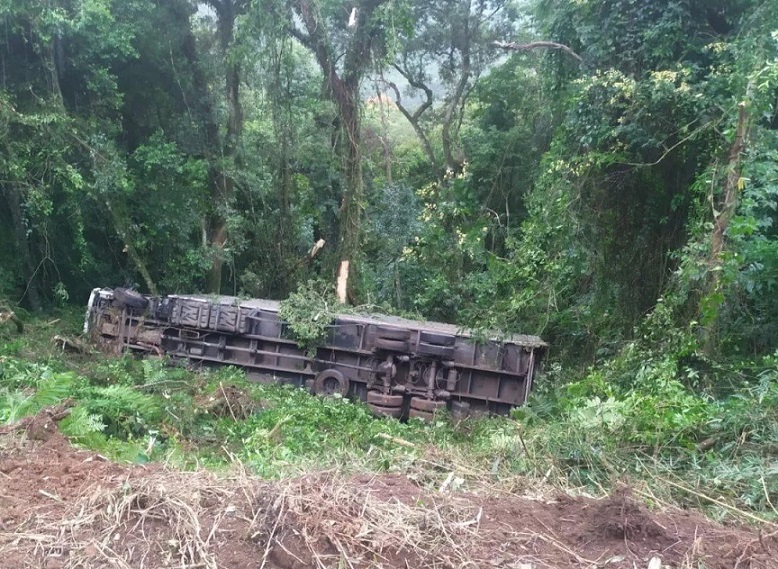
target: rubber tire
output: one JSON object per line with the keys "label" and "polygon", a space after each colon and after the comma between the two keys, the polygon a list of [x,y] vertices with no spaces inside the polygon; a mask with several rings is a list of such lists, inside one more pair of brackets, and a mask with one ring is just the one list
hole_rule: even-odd
{"label": "rubber tire", "polygon": [[424,331],[422,331],[419,338],[419,342],[422,343],[439,346],[448,346],[446,347],[454,346],[456,340],[456,336],[446,334],[442,334]]}
{"label": "rubber tire", "polygon": [[375,332],[375,337],[390,340],[408,341],[412,335],[410,331],[406,329],[387,327],[377,326]]}
{"label": "rubber tire", "polygon": [[420,342],[418,346],[417,353],[422,355],[439,356],[442,358],[452,358],[454,354],[454,346],[442,346],[429,344]]}
{"label": "rubber tire", "polygon": [[[321,372],[314,378],[313,392],[318,395],[333,395],[334,393],[338,393],[345,398],[348,395],[350,384],[349,380],[339,371],[334,369],[329,369]],[[329,392],[325,386],[326,381],[333,378],[337,380],[339,384],[338,389],[333,392]]]}
{"label": "rubber tire", "polygon": [[431,423],[434,419],[434,413],[419,410],[415,409],[409,409],[409,418],[418,418]]}
{"label": "rubber tire", "polygon": [[402,415],[402,407],[385,407],[371,404],[367,404],[373,414],[377,417],[385,417],[400,418]]}
{"label": "rubber tire", "polygon": [[451,414],[452,418],[456,421],[461,421],[469,418],[470,414],[470,404],[466,402],[460,401],[452,401],[451,406]]}
{"label": "rubber tire", "polygon": [[446,402],[444,401],[429,400],[418,397],[413,397],[410,401],[410,408],[421,411],[432,413],[446,407]]}
{"label": "rubber tire", "polygon": [[369,391],[367,395],[367,402],[374,405],[382,407],[401,407],[404,399],[403,395],[386,395],[377,391]]}
{"label": "rubber tire", "polygon": [[405,352],[409,352],[409,346],[407,341],[390,339],[380,338],[375,338],[373,344],[375,348],[394,351]]}
{"label": "rubber tire", "polygon": [[139,293],[134,291],[122,288],[115,288],[113,291],[113,296],[117,303],[125,307],[139,309],[144,309],[149,305],[149,300]]}

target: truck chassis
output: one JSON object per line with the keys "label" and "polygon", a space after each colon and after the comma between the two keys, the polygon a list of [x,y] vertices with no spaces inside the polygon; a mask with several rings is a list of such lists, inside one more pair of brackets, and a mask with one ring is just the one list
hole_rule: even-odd
{"label": "truck chassis", "polygon": [[329,326],[326,341],[312,352],[300,347],[291,335],[288,325],[279,317],[279,302],[261,299],[242,300],[234,297],[178,296],[150,297],[120,289],[95,289],[90,296],[84,330],[94,342],[115,353],[132,353],[163,356],[209,366],[235,366],[246,370],[249,379],[257,381],[291,383],[321,395],[336,394],[366,401],[374,414],[399,418],[414,417],[430,420],[445,407],[458,419],[473,413],[507,414],[513,407],[524,405],[548,347],[538,336],[514,335],[502,340],[479,341],[451,325],[379,315],[339,315]]}

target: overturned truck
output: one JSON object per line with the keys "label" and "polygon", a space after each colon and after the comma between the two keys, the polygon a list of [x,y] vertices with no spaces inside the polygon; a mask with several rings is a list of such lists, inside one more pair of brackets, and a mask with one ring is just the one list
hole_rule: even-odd
{"label": "overturned truck", "polygon": [[458,419],[473,413],[506,414],[512,408],[525,403],[548,346],[537,336],[515,335],[499,340],[479,340],[451,325],[380,315],[340,315],[330,324],[326,340],[313,351],[299,347],[287,325],[279,316],[279,302],[269,300],[177,295],[154,297],[119,288],[94,290],[89,300],[84,330],[94,342],[116,353],[154,354],[202,365],[230,365],[245,369],[251,381],[291,383],[320,394],[336,394],[366,401],[375,415],[400,418],[416,417],[428,420],[445,407]]}

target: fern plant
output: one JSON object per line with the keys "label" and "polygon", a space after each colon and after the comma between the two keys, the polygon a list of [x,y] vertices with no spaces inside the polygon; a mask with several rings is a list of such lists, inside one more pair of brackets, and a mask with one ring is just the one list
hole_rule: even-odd
{"label": "fern plant", "polygon": [[37,413],[44,407],[60,403],[72,393],[76,378],[73,373],[53,373],[48,375],[38,383],[38,388],[33,394],[28,395],[21,391],[10,392],[6,395],[4,403],[1,408],[0,415],[6,423],[13,423],[27,416]]}
{"label": "fern plant", "polygon": [[65,436],[76,439],[83,439],[94,433],[101,433],[106,427],[102,420],[101,416],[97,414],[89,413],[88,409],[82,405],[78,405],[72,409],[70,414],[59,423],[59,429]]}
{"label": "fern plant", "polygon": [[160,419],[161,410],[156,398],[142,393],[131,387],[124,385],[111,385],[104,387],[93,387],[81,393],[81,399],[89,414],[99,415],[106,424],[106,433],[123,438],[127,438],[145,433],[147,427]]}

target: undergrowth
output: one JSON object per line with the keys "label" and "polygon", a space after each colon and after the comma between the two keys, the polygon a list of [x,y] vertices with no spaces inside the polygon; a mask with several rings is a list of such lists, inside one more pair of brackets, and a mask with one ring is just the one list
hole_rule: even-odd
{"label": "undergrowth", "polygon": [[[680,337],[673,349],[649,350],[650,340],[627,346],[618,357],[572,381],[558,366],[550,366],[527,406],[516,410],[512,417],[472,419],[456,425],[445,417],[430,425],[415,419],[407,423],[373,417],[363,403],[336,398],[318,398],[292,386],[249,383],[240,370],[196,371],[166,365],[164,361],[61,353],[48,342],[54,331],[43,325],[31,325],[25,338],[0,337],[0,423],[7,424],[71,397],[74,408],[58,426],[74,443],[118,460],[136,462],[159,461],[180,468],[225,468],[237,462],[265,478],[287,477],[313,470],[396,471],[430,482],[455,472],[454,485],[484,483],[511,488],[527,486],[526,481],[545,482],[570,490],[601,493],[625,481],[656,502],[696,506],[722,516],[741,509],[778,520],[778,463],[778,353],[739,370],[726,395],[714,392]],[[721,367],[710,373],[726,374]]]}

